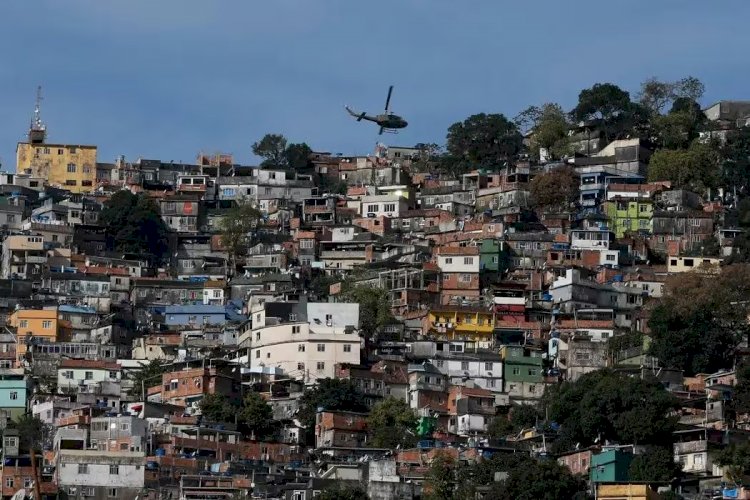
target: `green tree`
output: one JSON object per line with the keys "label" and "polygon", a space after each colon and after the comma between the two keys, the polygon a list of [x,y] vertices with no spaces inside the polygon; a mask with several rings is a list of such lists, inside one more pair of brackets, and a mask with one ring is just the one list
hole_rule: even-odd
{"label": "green tree", "polygon": [[671,448],[659,447],[650,447],[643,453],[635,456],[629,468],[629,480],[637,482],[670,482],[674,479],[680,477],[682,474],[681,466],[674,461],[674,455]]}
{"label": "green tree", "polygon": [[227,251],[229,255],[231,273],[236,272],[237,261],[237,257],[245,254],[251,240],[251,232],[257,225],[261,215],[259,211],[246,201],[242,200],[241,202],[230,209],[223,215],[219,221],[218,225],[221,236],[221,241],[222,245]]}
{"label": "green tree", "polygon": [[490,114],[480,113],[469,117],[462,122],[455,123],[449,127],[448,131],[446,148],[450,156],[455,159],[455,166],[466,169],[482,167],[494,169],[513,159],[521,149],[522,143],[522,137],[516,125],[501,114]]}
{"label": "green tree", "polygon": [[269,404],[257,392],[250,392],[245,395],[242,407],[239,411],[238,418],[245,425],[255,434],[256,438],[264,437],[270,431],[273,421],[273,411]]}
{"label": "green tree", "polygon": [[301,422],[309,429],[314,428],[316,415],[318,408],[322,408],[326,410],[367,411],[364,395],[358,390],[350,380],[325,378],[327,379],[318,380],[316,385],[306,390],[300,398],[300,407],[298,415]]}
{"label": "green tree", "polygon": [[532,180],[529,187],[530,191],[531,200],[534,206],[544,209],[556,209],[569,210],[571,205],[577,201],[579,196],[580,182],[580,178],[573,168],[568,166],[562,166],[541,174],[536,175]]}
{"label": "green tree", "polygon": [[571,153],[570,139],[568,133],[571,127],[567,115],[559,104],[553,103],[546,103],[541,106],[531,106],[519,114],[514,121],[520,129],[531,132],[530,150],[531,156],[539,160],[540,148],[545,149],[551,158],[558,158]]}
{"label": "green tree", "polygon": [[591,88],[582,90],[579,95],[577,106],[571,112],[571,116],[578,121],[599,121],[606,141],[623,138],[631,133],[648,120],[649,112],[642,106],[631,102],[629,93],[610,83],[596,83]]}
{"label": "green tree", "polygon": [[512,408],[510,412],[510,421],[514,428],[514,429],[519,430],[534,427],[542,418],[542,416],[537,408],[533,405],[519,405]]}
{"label": "green tree", "polygon": [[9,427],[17,430],[19,434],[19,449],[23,451],[29,452],[33,449],[36,452],[41,452],[45,444],[49,444],[54,431],[48,424],[46,424],[37,417],[28,414],[24,414],[9,422]]}
{"label": "green tree", "polygon": [[510,469],[506,480],[496,484],[492,490],[490,497],[499,500],[544,500],[573,499],[585,495],[586,487],[585,483],[572,475],[568,469],[553,460],[529,460],[522,465]]}
{"label": "green tree", "polygon": [[358,285],[352,286],[350,282],[345,281],[342,285],[342,291],[340,297],[341,302],[350,302],[359,303],[360,333],[368,340],[378,340],[383,338],[378,335],[383,326],[391,324],[395,321],[391,311],[390,304],[388,298],[388,291],[380,288],[364,285]]}
{"label": "green tree", "polygon": [[588,446],[598,439],[603,442],[646,444],[661,444],[670,438],[677,420],[669,415],[677,407],[677,401],[654,378],[643,379],[631,377],[621,373],[605,369],[585,374],[574,382],[564,382],[545,391],[542,404],[548,410],[550,420],[561,425],[561,440],[555,442],[556,451],[566,451],[576,445]]}
{"label": "green tree", "polygon": [[673,105],[673,112],[677,101],[690,102],[696,102],[701,98],[705,90],[704,85],[696,78],[689,76],[675,82],[661,81],[655,78],[649,78],[641,84],[641,90],[639,94],[639,102],[651,112],[655,115],[661,114],[671,102]]}
{"label": "green tree", "polygon": [[367,491],[360,486],[347,486],[337,485],[333,487],[324,490],[316,497],[316,500],[366,500],[368,497]]}
{"label": "green tree", "polygon": [[717,184],[719,171],[718,167],[719,158],[715,150],[711,145],[694,141],[687,150],[661,149],[654,153],[651,158],[648,170],[648,178],[649,182],[660,181],[670,181],[674,187],[687,188],[702,193],[708,188],[713,187]]}
{"label": "green tree", "polygon": [[488,436],[495,439],[505,439],[516,432],[515,426],[511,423],[509,414],[501,414],[493,417],[488,425],[487,432]]}
{"label": "green tree", "polygon": [[457,464],[452,457],[444,453],[437,453],[434,457],[425,478],[425,482],[423,487],[424,497],[427,500],[458,500],[456,493],[457,486],[456,475]]}
{"label": "green tree", "polygon": [[416,443],[415,430],[417,423],[417,418],[414,412],[404,400],[388,397],[375,405],[372,409],[368,418],[368,428],[372,446],[380,448],[395,448],[399,446],[403,448],[413,447]]}
{"label": "green tree", "polygon": [[750,127],[744,127],[729,132],[726,137],[726,142],[720,147],[719,152],[721,163],[722,179],[725,186],[729,189],[732,194],[736,193],[740,196],[746,196],[750,190]]}
{"label": "green tree", "polygon": [[287,146],[284,152],[284,159],[286,166],[295,170],[301,170],[311,166],[310,157],[313,151],[306,143],[292,143]]}
{"label": "green tree", "polygon": [[723,467],[725,476],[732,481],[739,484],[746,483],[745,479],[750,475],[750,443],[745,442],[743,443],[732,444],[720,451],[716,457],[716,462]]}
{"label": "green tree", "polygon": [[733,363],[733,353],[738,343],[748,335],[747,319],[750,308],[747,303],[747,297],[750,293],[750,264],[737,264],[723,267],[719,276],[697,272],[683,274],[669,278],[665,284],[663,297],[655,304],[649,319],[651,341],[648,353],[658,358],[662,366],[684,370],[686,375],[716,371],[722,368],[731,368]]}
{"label": "green tree", "polygon": [[116,193],[104,203],[103,208],[99,216],[99,224],[107,229],[108,247],[117,251],[128,253],[142,254],[154,263],[159,263],[168,250],[168,236],[169,230],[161,217],[159,208],[155,201],[144,194],[135,195],[125,189]]}
{"label": "green tree", "polygon": [[132,375],[133,384],[129,392],[130,396],[137,397],[147,397],[144,393],[151,387],[161,385],[161,375],[171,369],[171,365],[167,363],[162,359],[155,359],[148,363],[140,362],[141,368]]}
{"label": "green tree", "polygon": [[287,166],[287,158],[286,154],[287,146],[287,140],[282,134],[266,134],[260,141],[256,142],[252,146],[252,152],[263,159],[260,166],[263,167],[272,167],[283,168]]}
{"label": "green tree", "polygon": [[226,423],[235,422],[238,409],[233,405],[225,395],[217,393],[205,394],[199,403],[202,416],[207,420],[213,422],[222,422]]}

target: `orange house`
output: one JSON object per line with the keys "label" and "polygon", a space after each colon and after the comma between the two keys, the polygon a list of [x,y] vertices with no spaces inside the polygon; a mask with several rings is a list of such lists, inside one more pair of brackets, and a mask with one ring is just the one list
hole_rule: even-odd
{"label": "orange house", "polygon": [[9,325],[16,328],[16,364],[20,363],[27,351],[27,344],[26,339],[30,336],[44,342],[56,342],[58,331],[58,314],[57,307],[52,308],[38,309],[21,309],[14,311],[10,316],[9,321]]}

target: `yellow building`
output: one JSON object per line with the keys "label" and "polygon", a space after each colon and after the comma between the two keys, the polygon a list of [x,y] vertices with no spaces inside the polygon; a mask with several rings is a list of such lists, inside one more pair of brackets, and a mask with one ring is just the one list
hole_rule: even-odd
{"label": "yellow building", "polygon": [[19,363],[27,351],[27,337],[30,336],[38,339],[43,342],[56,342],[58,329],[58,312],[56,307],[48,309],[20,309],[13,312],[9,318],[9,325],[16,328],[16,361]]}
{"label": "yellow building", "polygon": [[473,340],[491,340],[494,328],[494,313],[485,309],[464,307],[442,307],[430,310],[428,317],[428,325],[427,332],[436,335],[450,339]]}
{"label": "yellow building", "polygon": [[601,500],[659,500],[663,497],[653,490],[646,484],[599,484],[597,487],[597,498]]}
{"label": "yellow building", "polygon": [[702,257],[691,257],[669,256],[667,264],[667,271],[669,274],[696,271],[714,274],[718,273],[722,262],[722,258]]}
{"label": "yellow building", "polygon": [[97,152],[97,147],[88,145],[54,144],[47,143],[46,127],[42,121],[40,111],[41,89],[39,87],[34,115],[28,133],[28,141],[18,143],[16,152],[17,174],[26,174],[47,180],[48,185],[68,190],[74,193],[92,192],[95,188]]}
{"label": "yellow building", "polygon": [[97,152],[97,147],[88,145],[71,145],[23,142],[17,144],[17,174],[27,173],[34,177],[45,179],[50,186],[66,189],[74,193],[92,192],[95,188]]}

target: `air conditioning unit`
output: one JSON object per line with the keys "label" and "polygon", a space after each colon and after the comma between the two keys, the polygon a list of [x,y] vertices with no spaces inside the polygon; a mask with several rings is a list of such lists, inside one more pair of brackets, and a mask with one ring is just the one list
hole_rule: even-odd
{"label": "air conditioning unit", "polygon": [[368,214],[367,212],[367,217],[370,218],[374,218],[376,217],[376,213],[370,212]]}

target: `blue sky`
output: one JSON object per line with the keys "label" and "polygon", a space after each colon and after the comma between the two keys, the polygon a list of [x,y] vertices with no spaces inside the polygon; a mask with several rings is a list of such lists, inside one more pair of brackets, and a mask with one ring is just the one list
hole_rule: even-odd
{"label": "blue sky", "polygon": [[666,80],[694,74],[707,85],[703,104],[720,99],[750,99],[748,54],[750,3],[746,0],[699,1],[687,0],[634,0],[621,2],[544,0],[516,2],[493,0],[380,0],[373,2],[346,0],[34,0],[1,0],[0,5],[0,153],[5,169],[15,170],[15,144],[25,136],[38,84],[44,86],[43,116],[49,130],[49,141],[99,145],[99,161],[111,161],[120,153],[133,160],[139,157],[191,162],[198,151],[233,153],[240,163],[253,163],[249,145],[267,132],[281,132],[293,141],[307,141],[314,149],[349,154],[368,154],[378,139],[375,125],[355,122],[343,111],[344,104],[372,112],[380,112],[389,83],[396,86],[391,108],[410,122],[398,136],[383,136],[389,144],[444,143],[447,126],[477,112],[501,112],[511,117],[529,105],[555,100],[568,109],[574,105],[579,91],[597,82],[613,82],[635,94],[641,81],[653,75]]}

